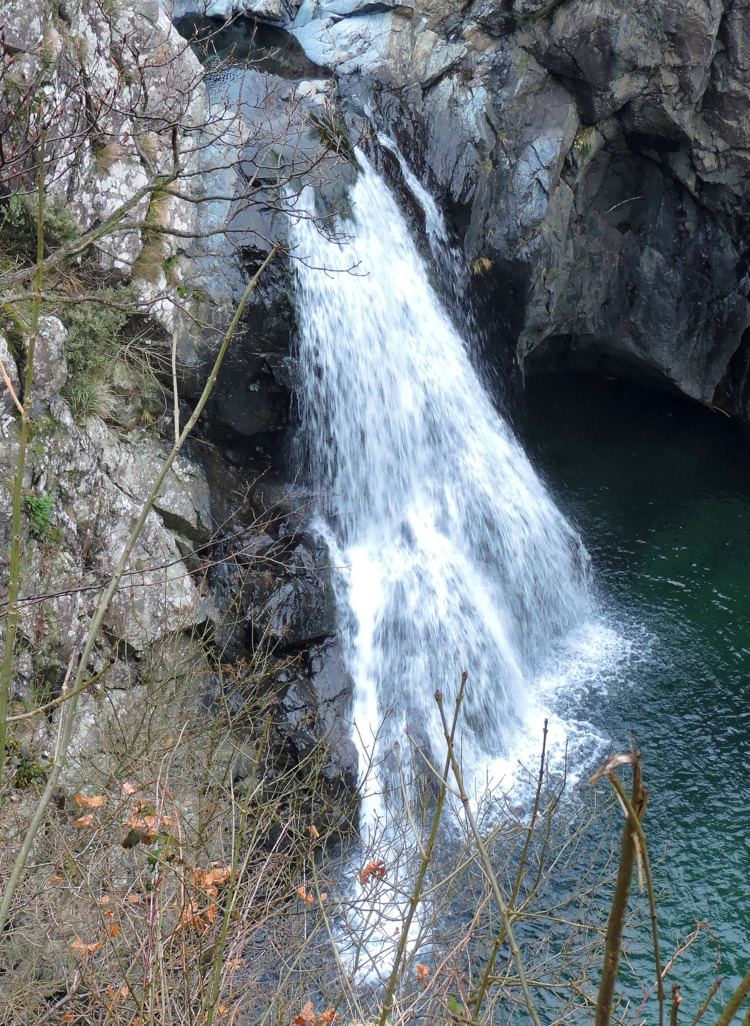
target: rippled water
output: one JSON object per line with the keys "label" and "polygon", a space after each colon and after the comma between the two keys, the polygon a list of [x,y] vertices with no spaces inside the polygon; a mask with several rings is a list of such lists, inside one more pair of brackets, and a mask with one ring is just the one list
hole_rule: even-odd
{"label": "rippled water", "polygon": [[[653,794],[646,819],[659,889],[662,929],[666,954],[700,919],[709,921],[720,944],[725,994],[750,960],[750,490],[750,439],[722,417],[671,396],[604,379],[563,375],[531,379],[528,390],[528,443],[561,508],[576,523],[592,556],[601,607],[631,642],[631,654],[602,680],[596,677],[567,696],[566,715],[574,722],[583,722],[621,746],[632,731],[645,757],[646,779]],[[678,963],[674,978],[683,984],[687,1022],[715,978],[713,946],[704,941]],[[635,934],[635,944],[647,951],[646,931]]]}

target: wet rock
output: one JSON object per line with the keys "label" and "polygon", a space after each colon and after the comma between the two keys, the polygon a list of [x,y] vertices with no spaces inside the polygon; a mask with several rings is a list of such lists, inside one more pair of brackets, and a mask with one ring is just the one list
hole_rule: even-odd
{"label": "wet rock", "polygon": [[660,5],[595,0],[583,9],[571,4],[548,5],[538,0],[476,0],[458,13],[453,5],[433,0],[416,4],[411,18],[393,10],[368,13],[358,4],[334,14],[322,5],[304,3],[292,29],[310,57],[335,69],[351,125],[364,123],[371,110],[442,204],[471,269],[483,323],[498,352],[506,351],[526,370],[570,364],[648,378],[741,417],[750,417],[750,358],[746,228],[750,207],[750,14],[738,5],[716,0]]}
{"label": "wet rock", "polygon": [[[177,332],[181,393],[193,401],[199,395],[211,367],[223,335],[248,280],[260,270],[277,240],[285,238],[287,220],[282,208],[287,201],[279,194],[269,168],[278,164],[288,167],[302,188],[307,183],[327,190],[351,164],[337,152],[330,81],[299,79],[300,73],[321,70],[307,60],[277,58],[275,66],[285,76],[245,64],[236,54],[207,82],[211,102],[243,113],[233,138],[234,151],[216,162],[219,167],[233,162],[232,172],[215,172],[216,182],[204,184],[210,194],[228,197],[200,206],[201,231],[212,231],[224,224],[231,224],[231,238],[216,234],[208,241],[199,239],[190,249],[186,278],[199,284],[190,314],[177,320]],[[207,430],[215,438],[248,440],[260,459],[284,449],[296,382],[296,365],[290,353],[294,318],[290,262],[283,253],[277,253],[263,271],[249,300],[241,323],[231,343],[207,409]],[[241,31],[229,29],[211,43],[256,53]],[[253,188],[250,200],[246,196],[248,182],[260,183]],[[204,327],[196,331],[195,315]],[[235,164],[238,149],[242,162]]]}
{"label": "wet rock", "polygon": [[243,352],[239,350],[229,359],[210,402],[209,415],[212,434],[216,437],[236,435],[248,438],[283,431],[289,426],[293,387],[296,380],[296,363],[291,357],[270,353]]}
{"label": "wet rock", "polygon": [[323,540],[302,533],[279,539],[251,530],[237,532],[216,546],[208,583],[217,609],[216,643],[227,658],[238,658],[260,644],[276,653],[298,649],[335,633],[335,601],[330,574],[330,558]]}
{"label": "wet rock", "polygon": [[316,751],[326,753],[322,775],[327,782],[336,784],[352,793],[356,790],[358,770],[358,755],[352,739],[352,681],[343,660],[339,644],[336,640],[329,640],[310,649],[304,674],[295,679],[286,689],[280,702],[280,710],[285,718],[280,723],[280,728],[301,759]]}
{"label": "wet rock", "polygon": [[195,15],[227,20],[238,14],[245,14],[271,24],[281,24],[289,22],[293,18],[300,0],[175,0],[169,6],[175,20]]}

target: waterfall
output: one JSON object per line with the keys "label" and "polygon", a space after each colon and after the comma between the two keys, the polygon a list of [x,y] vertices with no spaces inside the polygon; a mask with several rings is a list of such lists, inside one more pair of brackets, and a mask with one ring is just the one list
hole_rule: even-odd
{"label": "waterfall", "polygon": [[[395,785],[394,749],[408,763],[406,731],[427,751],[441,759],[442,733],[433,694],[438,688],[452,695],[464,668],[470,672],[463,714],[462,750],[465,763],[477,771],[510,746],[534,680],[557,642],[588,615],[587,557],[576,534],[554,504],[472,365],[472,353],[433,285],[394,196],[361,152],[357,154],[361,170],[350,192],[351,218],[337,220],[334,237],[322,235],[315,226],[313,194],[305,189],[292,224],[302,378],[302,432],[309,475],[323,502],[326,531],[338,569],[337,590],[345,655],[355,683],[355,735],[363,756],[374,756],[369,799]],[[429,228],[445,245],[444,225]]]}

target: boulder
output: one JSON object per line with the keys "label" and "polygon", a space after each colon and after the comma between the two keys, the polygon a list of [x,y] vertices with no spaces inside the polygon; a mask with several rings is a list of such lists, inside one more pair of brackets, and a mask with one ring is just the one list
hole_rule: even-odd
{"label": "boulder", "polygon": [[326,752],[322,775],[327,783],[337,785],[352,794],[356,791],[358,771],[358,755],[352,739],[352,700],[353,684],[344,662],[338,641],[332,639],[310,648],[303,674],[296,676],[283,692],[278,710],[284,717],[277,720],[277,725],[299,758],[309,757],[313,751]]}
{"label": "boulder", "polygon": [[292,531],[288,537],[273,538],[270,534],[259,534],[256,529],[234,531],[214,548],[209,584],[216,608],[215,642],[226,658],[238,658],[260,645],[276,653],[297,650],[333,635],[336,629],[335,600],[331,579],[330,557],[322,539],[304,532]]}

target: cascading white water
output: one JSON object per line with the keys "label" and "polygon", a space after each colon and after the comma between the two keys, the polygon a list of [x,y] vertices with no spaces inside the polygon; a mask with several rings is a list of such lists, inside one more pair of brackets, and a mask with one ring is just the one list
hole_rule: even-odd
{"label": "cascading white water", "polygon": [[327,531],[341,572],[337,587],[345,652],[355,683],[355,733],[363,752],[375,750],[374,791],[394,784],[391,754],[407,730],[432,753],[442,751],[442,734],[433,695],[437,687],[452,693],[464,668],[471,676],[463,714],[463,757],[476,768],[507,749],[522,712],[530,683],[558,638],[587,616],[586,555],[575,532],[555,507],[510,429],[493,405],[471,363],[470,352],[435,291],[394,196],[361,153],[356,154],[362,170],[351,190],[352,219],[336,222],[343,243],[321,235],[314,224],[314,197],[306,190],[292,225],[299,321],[299,353],[303,376],[302,419],[309,471],[326,504]]}

